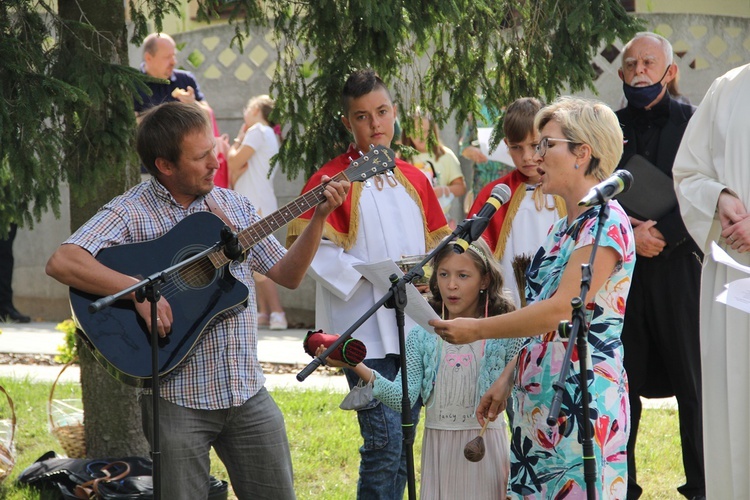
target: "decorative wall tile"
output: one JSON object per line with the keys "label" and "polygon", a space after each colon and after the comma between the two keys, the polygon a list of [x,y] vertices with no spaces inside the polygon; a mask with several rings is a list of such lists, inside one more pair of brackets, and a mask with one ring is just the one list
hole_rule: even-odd
{"label": "decorative wall tile", "polygon": [[254,72],[253,69],[243,62],[239,65],[237,69],[234,73],[235,78],[240,81],[245,82],[249,80],[252,76]]}
{"label": "decorative wall tile", "polygon": [[212,36],[210,37],[206,37],[202,39],[202,44],[210,51],[212,51],[217,47],[221,40],[220,37],[216,36]]}
{"label": "decorative wall tile", "polygon": [[219,54],[218,59],[225,67],[229,67],[237,58],[236,54],[231,48],[226,48]]}

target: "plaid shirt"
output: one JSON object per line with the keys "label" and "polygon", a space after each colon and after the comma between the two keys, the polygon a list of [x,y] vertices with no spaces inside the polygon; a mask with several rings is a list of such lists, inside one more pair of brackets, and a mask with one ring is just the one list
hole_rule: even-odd
{"label": "plaid shirt", "polygon": [[[160,394],[164,399],[184,407],[210,410],[242,405],[262,388],[265,381],[257,356],[257,332],[256,299],[253,271],[265,274],[285,253],[285,249],[272,235],[250,249],[243,263],[232,262],[229,266],[232,275],[249,288],[248,307],[237,313],[235,309],[218,317],[208,326],[189,357],[175,370],[176,374],[161,383]],[[199,197],[185,210],[160,183],[153,179],[136,186],[108,203],[64,243],[78,245],[95,256],[101,249],[122,244],[147,241],[160,237],[190,214],[209,210],[204,197]],[[228,189],[214,188],[212,196],[239,231],[260,220],[250,201]]]}

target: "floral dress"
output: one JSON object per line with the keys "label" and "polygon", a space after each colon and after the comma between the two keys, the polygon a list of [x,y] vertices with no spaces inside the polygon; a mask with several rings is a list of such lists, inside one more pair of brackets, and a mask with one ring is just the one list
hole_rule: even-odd
{"label": "floral dress", "polygon": [[[584,498],[586,488],[583,465],[582,435],[579,430],[582,411],[577,348],[573,354],[573,362],[566,380],[558,423],[551,427],[546,422],[554,392],[553,384],[561,371],[568,341],[554,331],[530,339],[519,355],[515,381],[515,413],[511,443],[511,474],[508,494],[513,498]],[[629,432],[629,408],[627,379],[623,364],[623,349],[620,338],[628,293],[635,261],[635,249],[632,228],[627,217],[618,203],[610,202],[610,215],[605,222],[599,246],[615,248],[621,258],[613,273],[597,293],[594,302],[587,305],[587,319],[589,323],[587,371],[588,389],[591,399],[590,408],[597,473],[596,482],[597,498],[620,499],[626,498],[627,482],[626,446]],[[552,226],[545,242],[532,261],[527,274],[527,300],[528,304],[551,297],[557,290],[561,277],[572,254],[576,249],[592,245],[596,236],[599,207],[595,207],[580,215],[570,226],[565,217]]]}

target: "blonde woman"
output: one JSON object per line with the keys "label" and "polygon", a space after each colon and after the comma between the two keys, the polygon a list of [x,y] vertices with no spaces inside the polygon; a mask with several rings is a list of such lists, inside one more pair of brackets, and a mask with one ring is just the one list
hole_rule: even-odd
{"label": "blonde woman", "polygon": [[[527,499],[582,498],[586,489],[583,473],[583,452],[579,437],[582,415],[578,360],[574,359],[565,383],[562,407],[557,423],[550,427],[546,422],[554,390],[553,385],[562,370],[568,339],[560,336],[557,330],[559,321],[571,319],[571,299],[580,295],[581,265],[590,262],[600,207],[582,207],[577,204],[592,188],[612,174],[622,154],[623,134],[613,110],[600,102],[573,98],[562,98],[541,110],[535,117],[535,126],[541,134],[535,155],[543,193],[558,195],[564,200],[567,214],[553,225],[545,241],[534,257],[527,273],[526,287],[527,307],[507,314],[483,319],[434,320],[430,322],[437,334],[450,343],[463,344],[486,338],[528,337],[528,342],[519,354],[515,375],[508,369],[483,397],[477,410],[478,420],[494,419],[515,386],[509,496]],[[611,200],[593,265],[590,290],[585,301],[588,326],[588,391],[590,395],[590,424],[594,430],[594,453],[597,465],[596,488],[598,499],[625,499],[627,486],[626,448],[630,424],[627,377],[623,364],[623,348],[620,338],[629,288],[635,262],[635,248],[631,223],[619,203]]]}

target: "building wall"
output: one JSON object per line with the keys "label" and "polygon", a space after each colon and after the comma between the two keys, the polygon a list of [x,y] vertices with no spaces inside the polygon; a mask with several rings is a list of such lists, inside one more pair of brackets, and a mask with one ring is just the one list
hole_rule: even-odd
{"label": "building wall", "polygon": [[710,1],[702,0],[635,0],[635,11],[639,14],[650,14],[654,13],[667,14],[699,14],[720,16],[741,17],[750,17],[750,3],[746,0],[714,0]]}
{"label": "building wall", "polygon": [[[275,48],[270,33],[260,30],[253,31],[245,42],[243,54],[229,46],[234,29],[225,25],[214,25],[173,36],[182,49],[178,57],[182,66],[194,72],[209,102],[215,111],[221,130],[234,138],[241,124],[242,110],[249,97],[268,92],[276,62]],[[675,61],[681,72],[680,91],[697,105],[714,79],[730,69],[750,61],[750,4],[719,0],[712,3],[716,12],[733,5],[739,17],[664,13],[638,14],[646,21],[648,28],[661,34],[671,41],[676,53]],[[50,213],[32,229],[26,228],[20,230],[15,243],[16,266],[14,280],[17,307],[37,319],[60,320],[68,316],[67,289],[44,275],[44,264],[56,247],[70,233],[66,191],[63,195],[62,218],[56,221]],[[617,110],[622,101],[621,81],[617,75],[620,51],[624,43],[619,41],[610,46],[602,48],[592,62],[601,73],[595,83],[598,94],[587,91],[579,95],[598,98]],[[307,324],[312,322],[314,306],[314,284],[307,278],[301,288],[293,292],[282,289],[282,300],[292,319]],[[288,203],[299,194],[303,182],[301,178],[289,181],[282,175],[276,175],[275,188],[281,205]],[[457,150],[457,136],[454,123],[450,123],[442,132],[443,141],[452,149]],[[132,46],[130,54],[131,65],[137,66],[141,59],[140,49]],[[652,0],[648,3],[654,10],[678,3]],[[696,9],[704,3],[699,0],[679,3]],[[637,10],[642,11],[643,4],[636,2]],[[283,241],[284,229],[276,235]],[[469,175],[469,164],[464,164],[465,170]]]}

